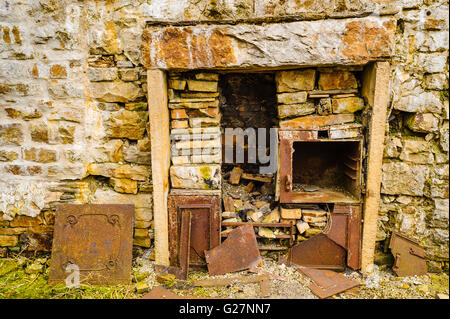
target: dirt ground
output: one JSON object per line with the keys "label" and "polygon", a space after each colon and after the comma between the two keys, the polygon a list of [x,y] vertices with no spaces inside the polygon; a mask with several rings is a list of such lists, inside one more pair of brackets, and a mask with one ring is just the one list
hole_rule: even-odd
{"label": "dirt ground", "polygon": [[[130,285],[100,286],[82,285],[78,288],[68,288],[63,285],[51,286],[47,284],[50,260],[48,256],[30,259],[24,257],[6,258],[0,259],[0,298],[66,298],[97,299],[110,298],[117,299],[140,298],[157,285],[161,285],[177,294],[186,296],[247,299],[262,298],[259,284],[244,284],[237,282],[221,287],[194,287],[192,282],[204,279],[211,278],[250,276],[255,274],[249,271],[242,271],[221,276],[210,277],[206,271],[190,271],[187,282],[171,279],[158,281],[154,268],[154,263],[150,258],[152,250],[148,250],[133,260],[133,279]],[[359,281],[361,285],[345,292],[331,297],[337,299],[425,299],[448,298],[449,290],[449,275],[444,273],[410,277],[398,277],[389,269],[380,270],[377,266],[371,276],[363,277],[360,272],[348,270],[343,274]],[[308,288],[311,280],[293,268],[279,264],[272,259],[264,257],[262,266],[259,270],[272,275],[270,281],[271,290],[269,298],[274,299],[318,299]]]}

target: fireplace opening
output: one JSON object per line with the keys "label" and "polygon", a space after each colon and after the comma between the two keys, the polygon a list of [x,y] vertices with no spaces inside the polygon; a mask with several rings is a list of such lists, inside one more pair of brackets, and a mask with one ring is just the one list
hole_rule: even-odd
{"label": "fireplace opening", "polygon": [[[270,73],[229,73],[219,75],[218,90],[219,88],[220,111],[222,116],[221,125],[223,132],[223,167],[227,171],[236,166],[238,166],[252,173],[257,173],[258,169],[261,164],[257,155],[257,144],[249,142],[253,136],[257,142],[259,139],[258,134],[266,134],[265,146],[268,151],[269,144],[269,129],[273,127],[277,127],[277,104],[276,87],[274,74]],[[242,141],[236,137],[237,130],[231,131],[227,134],[226,128],[231,129],[242,129],[244,133]],[[240,161],[237,154],[240,150],[244,155],[244,162]],[[228,141],[233,141],[230,145],[226,144],[226,135],[232,135]],[[258,128],[265,128],[265,131],[258,131]]]}
{"label": "fireplace opening", "polygon": [[361,153],[360,146],[360,141],[322,141],[320,142],[302,141],[293,143],[292,174],[292,182],[293,202],[321,202],[325,203],[336,202],[353,202],[359,200],[360,188],[360,178],[359,167]]}

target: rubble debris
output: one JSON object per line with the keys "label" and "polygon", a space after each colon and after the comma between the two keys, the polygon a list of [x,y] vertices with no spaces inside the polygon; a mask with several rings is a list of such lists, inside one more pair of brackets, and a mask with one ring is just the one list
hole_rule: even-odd
{"label": "rubble debris", "polygon": [[72,203],[57,206],[52,254],[52,259],[49,276],[49,284],[65,283],[67,276],[66,269],[68,265],[76,265],[80,271],[80,282],[88,284],[127,284],[131,282],[132,276],[133,220],[135,214],[134,205],[94,204],[77,205]]}
{"label": "rubble debris", "polygon": [[268,297],[271,295],[270,280],[268,276],[264,276],[266,277],[262,280],[260,282],[261,297]]}
{"label": "rubble debris", "polygon": [[209,273],[212,275],[218,275],[250,268],[253,267],[262,262],[262,260],[258,248],[255,234],[252,225],[244,225],[237,228],[228,234],[228,236],[222,244],[208,251],[204,251]]}
{"label": "rubble debris", "polygon": [[230,196],[224,196],[223,199],[224,206],[224,210],[228,212],[233,212],[235,211],[234,206],[233,198]]}
{"label": "rubble debris", "polygon": [[164,274],[168,275],[167,274],[174,276],[178,279],[182,279],[185,278],[185,274],[183,270],[181,268],[172,266],[156,265],[155,266],[155,271],[158,273]]}
{"label": "rubble debris", "polygon": [[252,283],[257,283],[267,278],[267,276],[265,275],[255,275],[251,276],[239,276],[224,278],[212,278],[194,282],[194,287],[205,287],[222,286],[226,286],[236,282],[237,283],[241,283],[245,284]]}
{"label": "rubble debris", "polygon": [[343,275],[330,270],[322,270],[313,268],[301,267],[297,267],[297,270],[313,280],[313,283],[309,287],[313,293],[317,295],[321,299],[329,297],[360,285],[360,282],[353,279],[348,278]]}
{"label": "rubble debris", "polygon": [[182,296],[176,294],[167,289],[164,288],[160,286],[156,286],[158,287],[153,288],[150,292],[142,297],[142,299],[197,299],[196,297]]}
{"label": "rubble debris", "polygon": [[240,181],[241,175],[243,174],[243,170],[239,167],[237,167],[237,166],[233,168],[230,174],[229,180],[231,184],[236,185],[238,185]]}
{"label": "rubble debris", "polygon": [[256,182],[271,183],[272,181],[272,176],[270,175],[261,175],[246,173],[242,173],[240,177],[241,178],[247,180],[258,181]]}
{"label": "rubble debris", "polygon": [[422,247],[416,242],[411,239],[404,236],[394,231],[392,234],[389,246],[393,255],[395,259],[394,265],[392,268],[397,275],[401,277],[407,276],[422,275],[427,273],[427,267],[425,259],[426,255]]}

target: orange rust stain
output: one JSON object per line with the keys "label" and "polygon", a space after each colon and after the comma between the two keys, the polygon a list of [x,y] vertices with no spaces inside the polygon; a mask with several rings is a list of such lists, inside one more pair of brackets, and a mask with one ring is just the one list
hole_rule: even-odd
{"label": "orange rust stain", "polygon": [[[169,27],[160,32],[158,37],[152,38],[150,29],[146,30],[143,34],[143,44],[142,48],[144,60],[144,64],[148,67],[159,66],[159,61],[164,61],[167,68],[189,68],[212,67],[222,67],[234,63],[236,60],[231,39],[225,35],[224,30],[217,28],[212,31],[209,37],[204,33],[194,33],[193,27]],[[156,53],[153,61],[150,53],[152,47]]]}
{"label": "orange rust stain", "polygon": [[20,32],[19,30],[15,25],[12,30],[12,31],[15,41],[16,44],[22,45],[22,42],[20,36]]}
{"label": "orange rust stain", "polygon": [[39,76],[39,72],[36,64],[34,64],[34,65],[31,72],[33,76],[37,77]]}
{"label": "orange rust stain", "polygon": [[3,41],[6,43],[11,43],[10,33],[9,33],[10,31],[9,27],[4,27],[2,28],[3,30]]}
{"label": "orange rust stain", "polygon": [[377,22],[367,21],[354,21],[347,23],[343,38],[343,43],[344,47],[342,53],[346,56],[356,61],[366,60],[372,58],[386,56],[390,55],[390,46],[395,29],[395,23],[393,20],[384,22],[381,28]]}
{"label": "orange rust stain", "polygon": [[225,29],[216,28],[212,33],[209,39],[208,43],[212,53],[213,65],[217,67],[221,67],[229,65],[236,62],[236,57],[235,57],[231,39],[224,34]]}
{"label": "orange rust stain", "polygon": [[190,33],[191,33],[188,28],[177,28],[174,27],[170,28],[166,28],[158,42],[159,50],[157,50],[157,59],[161,59],[165,61],[168,68],[187,68],[190,63],[190,58],[188,45],[187,40]]}
{"label": "orange rust stain", "polygon": [[150,31],[148,29],[144,29],[144,31],[142,35],[142,53],[143,63],[146,68],[150,68],[152,64],[150,56],[150,48],[152,45],[152,39]]}
{"label": "orange rust stain", "polygon": [[192,51],[193,63],[196,67],[206,67],[210,65],[209,59],[208,57],[208,53],[205,49],[207,46],[207,40],[205,36],[203,35],[198,35],[194,36],[191,42]]}

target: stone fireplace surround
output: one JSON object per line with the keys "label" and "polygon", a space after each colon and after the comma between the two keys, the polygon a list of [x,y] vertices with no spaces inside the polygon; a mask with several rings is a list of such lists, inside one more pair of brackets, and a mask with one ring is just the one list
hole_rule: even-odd
{"label": "stone fireplace surround", "polygon": [[[312,67],[335,66],[342,67],[354,65],[363,66],[363,71],[361,92],[369,109],[367,168],[368,173],[365,183],[365,195],[363,199],[363,221],[361,269],[365,272],[370,272],[374,253],[380,186],[380,179],[388,96],[389,74],[389,63],[385,61],[391,56],[393,27],[389,18],[379,24],[368,18],[360,19],[332,20],[261,25],[254,28],[250,34],[245,25],[148,26],[144,33],[143,53],[147,69],[150,127],[152,147],[152,171],[154,188],[155,256],[157,264],[169,265],[169,257],[167,198],[170,188],[169,172],[171,165],[170,116],[167,71],[207,70],[222,71],[255,71],[293,69]],[[279,27],[293,33],[284,40],[285,46],[271,47],[271,37],[276,36]]]}

